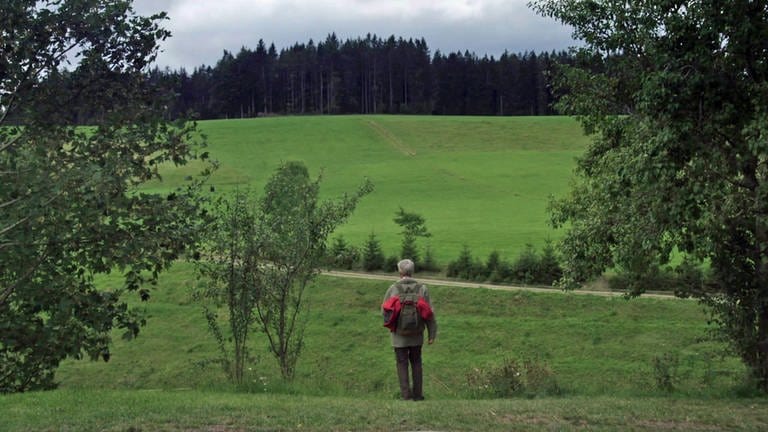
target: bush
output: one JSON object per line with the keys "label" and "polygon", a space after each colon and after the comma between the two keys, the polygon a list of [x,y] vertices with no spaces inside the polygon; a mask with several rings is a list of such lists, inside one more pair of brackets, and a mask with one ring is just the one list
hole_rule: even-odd
{"label": "bush", "polygon": [[362,265],[364,270],[370,271],[383,270],[385,263],[385,257],[381,249],[380,243],[373,232],[369,236],[363,248]]}
{"label": "bush", "polygon": [[525,249],[520,255],[512,264],[512,281],[525,284],[532,284],[536,282],[537,275],[539,271],[539,266],[540,260],[534,248],[531,244],[527,244]]}
{"label": "bush", "polygon": [[673,392],[680,379],[678,375],[679,362],[679,358],[676,354],[666,353],[662,355],[654,357],[653,362],[653,370],[655,382],[657,389],[661,390],[667,393]]}
{"label": "bush", "polygon": [[555,249],[550,240],[547,240],[542,252],[538,265],[535,278],[535,282],[541,284],[552,285],[562,277],[563,273],[558,257],[556,256]]}
{"label": "bush", "polygon": [[485,280],[485,269],[483,264],[478,260],[473,258],[470,249],[465,244],[457,260],[450,263],[447,268],[447,276],[468,280]]}
{"label": "bush", "polygon": [[542,284],[551,285],[562,277],[562,268],[552,243],[548,241],[540,257],[529,243],[518,258],[512,263],[502,259],[498,251],[491,251],[485,263],[473,257],[468,246],[464,245],[458,258],[448,264],[445,276],[475,281],[488,281],[492,283],[501,283],[508,282],[528,284]]}
{"label": "bush", "polygon": [[534,360],[526,360],[522,362],[508,358],[499,366],[484,369],[475,368],[467,374],[467,384],[471,393],[476,397],[486,397],[503,398],[520,397],[553,396],[562,394],[562,390],[558,384],[553,371],[546,365]]}
{"label": "bush", "polygon": [[446,276],[451,277],[455,277],[457,278],[466,271],[466,269],[470,268],[472,264],[472,260],[471,253],[467,245],[464,245],[461,251],[459,257],[455,261],[451,261],[448,265],[446,271]]}
{"label": "bush", "polygon": [[348,244],[342,236],[340,236],[335,238],[327,257],[327,263],[331,268],[352,269],[358,261],[360,257],[360,253],[358,249]]}
{"label": "bush", "polygon": [[501,283],[506,282],[511,280],[513,275],[512,267],[510,263],[504,260],[497,265],[494,271],[490,275],[488,280],[492,283]]}
{"label": "bush", "polygon": [[621,272],[609,279],[609,287],[613,290],[640,293],[647,291],[660,291],[671,292],[680,297],[687,297],[702,292],[707,280],[706,275],[696,266],[686,259],[676,267],[653,268],[647,274],[639,275]]}
{"label": "bush", "polygon": [[388,272],[396,272],[398,271],[397,266],[399,259],[395,256],[390,256],[386,258],[384,266],[384,270]]}
{"label": "bush", "polygon": [[686,297],[691,296],[700,297],[703,293],[706,282],[706,277],[703,271],[694,263],[686,257],[681,264],[674,269],[675,279],[675,283],[673,288],[676,296],[681,297]]}
{"label": "bush", "polygon": [[494,250],[489,255],[485,265],[485,271],[486,277],[490,277],[493,273],[497,271],[502,262],[500,255],[498,251]]}
{"label": "bush", "polygon": [[423,262],[420,269],[421,271],[436,272],[442,271],[441,269],[434,259],[433,253],[430,245],[427,245]]}
{"label": "bush", "polygon": [[421,264],[420,259],[420,255],[418,249],[416,245],[416,238],[412,236],[405,235],[402,242],[401,247],[401,255],[402,259],[409,259],[413,261],[417,265]]}

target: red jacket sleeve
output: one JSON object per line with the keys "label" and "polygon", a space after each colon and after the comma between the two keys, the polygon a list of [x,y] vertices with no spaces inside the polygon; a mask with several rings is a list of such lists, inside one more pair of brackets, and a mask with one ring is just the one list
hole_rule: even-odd
{"label": "red jacket sleeve", "polygon": [[382,306],[384,322],[383,326],[387,327],[393,333],[396,329],[397,323],[397,319],[399,315],[401,307],[400,301],[398,296],[392,296],[383,303]]}
{"label": "red jacket sleeve", "polygon": [[430,306],[423,297],[419,297],[417,304],[417,309],[421,316],[424,321],[428,321],[433,320],[434,314]]}

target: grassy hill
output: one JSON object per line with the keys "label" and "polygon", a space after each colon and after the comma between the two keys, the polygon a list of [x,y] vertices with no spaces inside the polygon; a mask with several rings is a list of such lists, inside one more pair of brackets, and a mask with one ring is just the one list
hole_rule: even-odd
{"label": "grassy hill", "polygon": [[[222,163],[212,182],[220,192],[248,184],[260,189],[281,161],[303,160],[314,174],[323,173],[322,193],[329,197],[354,190],[366,176],[373,181],[376,190],[363,200],[353,217],[338,232],[354,245],[362,245],[369,233],[375,232],[382,242],[386,254],[393,255],[399,251],[399,228],[392,220],[399,207],[423,215],[433,236],[430,241],[437,260],[444,263],[456,258],[463,245],[468,245],[477,256],[484,258],[494,249],[512,260],[528,242],[540,247],[547,238],[556,238],[560,235],[548,226],[547,203],[551,195],[561,196],[566,192],[575,159],[584,149],[588,140],[574,119],[562,117],[442,117],[410,116],[331,116],[325,117],[285,117],[201,122],[200,127],[209,138],[211,156]],[[194,171],[194,167],[164,172],[167,185],[153,184],[152,188],[168,187]]]}
{"label": "grassy hill", "polygon": [[[196,279],[191,264],[177,263],[162,279],[149,302],[132,304],[149,318],[138,339],[127,343],[116,332],[110,363],[66,360],[56,374],[61,387],[57,391],[0,396],[0,431],[76,430],[80,431],[409,430],[768,430],[768,400],[754,396],[743,382],[744,369],[739,360],[723,352],[724,345],[707,337],[707,316],[694,301],[590,296],[559,293],[511,292],[437,286],[429,286],[440,326],[437,344],[424,347],[425,403],[399,402],[393,355],[378,309],[388,282],[320,277],[307,294],[311,307],[304,348],[294,382],[284,383],[260,333],[254,334],[246,385],[235,389],[213,362],[217,352],[200,308],[189,296]],[[480,257],[495,249],[512,258],[526,242],[540,245],[545,238],[559,236],[546,226],[547,195],[565,193],[575,158],[587,143],[575,121],[565,118],[477,118],[352,116],[344,117],[295,117],[202,122],[201,127],[210,137],[212,155],[223,164],[213,180],[218,192],[248,185],[260,188],[281,161],[303,160],[315,174],[324,171],[323,193],[331,197],[352,189],[367,175],[378,187],[341,232],[357,245],[373,230],[383,240],[387,254],[395,254],[399,239],[392,217],[399,206],[425,215],[439,261],[453,260],[464,243]],[[529,362],[544,380],[526,382],[526,389],[512,399],[498,399],[490,389],[505,366]],[[164,171],[165,182],[149,186],[156,190],[171,187],[196,168]],[[113,274],[98,279],[104,289],[119,288],[120,278]]]}
{"label": "grassy hill", "polygon": [[[128,342],[116,338],[111,362],[66,361],[58,371],[59,391],[0,397],[0,407],[7,430],[183,430],[391,430],[393,423],[398,429],[479,430],[620,430],[654,430],[662,425],[688,430],[730,429],[759,430],[768,424],[766,399],[740,399],[743,368],[735,357],[723,356],[720,344],[706,339],[706,316],[693,301],[586,296],[559,293],[543,294],[434,286],[430,288],[440,326],[438,343],[424,348],[426,405],[398,403],[394,361],[386,329],[381,326],[378,308],[387,282],[321,277],[309,293],[311,306],[305,346],[294,383],[283,383],[261,335],[255,334],[252,348],[259,360],[250,365],[246,387],[234,389],[215,365],[200,367],[200,363],[217,355],[199,306],[189,299],[188,288],[195,282],[191,265],[180,263],[163,276],[150,302],[137,304],[149,316],[148,325],[137,340]],[[497,370],[508,359],[529,360],[550,371],[560,390],[551,394],[534,387],[517,399],[498,400],[468,379],[479,371]],[[120,283],[116,277],[104,277],[100,282],[105,288]],[[667,376],[673,385],[672,394],[659,386]]]}
{"label": "grassy hill", "polygon": [[[730,392],[742,370],[736,358],[720,357],[721,345],[706,340],[706,317],[695,301],[611,298],[558,293],[541,294],[434,286],[430,288],[439,320],[439,343],[425,348],[426,392],[435,399],[477,397],[467,378],[476,368],[489,369],[500,366],[507,358],[534,360],[552,369],[564,395],[658,395],[653,361],[666,353],[677,357],[676,388],[682,394],[715,396]],[[309,291],[310,323],[306,335],[306,349],[298,366],[296,382],[284,384],[260,334],[254,336],[253,352],[259,360],[251,367],[249,391],[394,398],[398,391],[392,378],[393,358],[386,329],[381,326],[378,307],[388,282],[321,277]],[[111,362],[67,361],[57,375],[63,388],[159,389],[196,388],[219,390],[229,388],[217,366],[199,367],[199,362],[216,357],[213,340],[207,332],[201,307],[190,300],[189,289],[196,281],[190,264],[179,263],[164,277],[150,302],[135,304],[147,314],[149,323],[137,340],[125,343],[117,334]],[[118,278],[107,277],[101,283],[106,287],[120,283]]]}

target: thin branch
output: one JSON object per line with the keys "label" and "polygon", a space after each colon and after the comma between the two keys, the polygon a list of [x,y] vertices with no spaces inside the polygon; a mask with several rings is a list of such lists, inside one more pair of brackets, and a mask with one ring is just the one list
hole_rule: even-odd
{"label": "thin branch", "polygon": [[32,275],[39,267],[47,256],[47,253],[43,253],[39,258],[35,264],[29,268],[27,272],[22,276],[16,280],[16,282],[3,289],[3,291],[0,295],[0,306],[3,306],[7,300],[13,292],[18,286]]}
{"label": "thin branch", "polygon": [[[5,110],[0,118],[0,125],[2,125],[12,110],[11,108],[18,95],[18,91],[22,84],[28,82],[32,79],[40,75],[45,69],[58,65],[62,59],[72,50],[77,47],[87,39],[82,37],[73,42],[70,46],[65,48],[59,53],[52,56],[47,62],[43,62],[36,68],[29,66],[13,90],[14,91],[9,92],[10,97],[10,101],[7,106],[9,108]],[[7,146],[3,146],[0,150],[1,151],[5,150]],[[34,54],[40,54],[38,52]]]}
{"label": "thin branch", "polygon": [[[29,220],[29,216],[25,216],[25,217],[10,225],[0,230],[0,237],[10,231],[17,226]],[[46,207],[63,194],[63,190],[57,193],[48,200],[46,202],[42,203],[41,207]]]}
{"label": "thin branch", "polygon": [[[11,139],[0,147],[0,152],[1,152],[6,150],[12,146],[20,139],[21,135],[17,135]],[[2,124],[2,120],[0,120],[0,124]]]}
{"label": "thin branch", "polygon": [[[18,197],[14,199],[6,202],[4,203],[0,203],[0,208],[3,208],[12,205],[20,200]],[[1,175],[3,173],[1,172],[0,172]]]}
{"label": "thin branch", "polygon": [[29,216],[27,216],[10,225],[0,230],[0,237],[8,232],[9,232],[17,226],[25,222],[29,219]]}

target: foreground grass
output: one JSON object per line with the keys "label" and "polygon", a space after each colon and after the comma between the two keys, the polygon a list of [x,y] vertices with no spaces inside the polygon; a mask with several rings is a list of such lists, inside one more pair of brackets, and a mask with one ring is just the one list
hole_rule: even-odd
{"label": "foreground grass", "polygon": [[65,390],[0,397],[1,429],[5,431],[197,431],[256,431],[279,430],[334,431],[358,430],[381,431],[399,430],[492,431],[584,430],[603,431],[624,430],[647,431],[670,430],[702,431],[725,430],[763,431],[768,427],[768,401],[751,399],[729,400],[703,400],[659,398],[616,398],[612,397],[521,400],[442,400],[419,403],[342,397],[319,397],[217,393],[194,391],[79,391]]}
{"label": "foreground grass", "polygon": [[[134,304],[148,316],[148,324],[136,340],[128,342],[116,338],[110,363],[67,360],[56,373],[61,389],[49,392],[0,396],[0,431],[72,430],[140,431],[210,430],[214,431],[281,430],[764,430],[768,425],[768,399],[750,399],[741,380],[744,370],[737,359],[722,354],[723,346],[706,338],[707,317],[695,302],[682,300],[639,299],[634,300],[558,293],[544,294],[430,286],[440,328],[437,344],[424,348],[426,402],[420,404],[399,402],[393,356],[386,330],[381,325],[378,309],[388,282],[321,277],[308,293],[311,305],[304,349],[293,383],[284,383],[260,333],[254,334],[251,349],[255,359],[248,367],[246,384],[234,389],[215,364],[202,365],[218,356],[199,307],[190,301],[189,290],[195,280],[191,266],[180,262],[161,278],[150,302]],[[561,391],[554,397],[533,389],[524,397],[502,400],[471,386],[467,376],[477,369],[496,369],[508,358],[533,360],[551,369]],[[659,387],[658,359],[675,358],[674,362],[664,360],[673,388],[671,393]],[[119,278],[112,276],[99,281],[104,288],[119,284]]]}
{"label": "foreground grass", "polygon": [[[282,161],[302,160],[314,174],[323,173],[322,194],[333,197],[352,191],[367,177],[375,184],[375,191],[361,202],[352,218],[338,233],[355,246],[361,246],[371,231],[378,236],[387,255],[395,255],[400,249],[400,228],[391,220],[400,206],[425,217],[435,258],[445,264],[456,258],[465,243],[483,260],[494,249],[510,259],[515,258],[528,242],[540,247],[547,238],[557,239],[561,234],[548,226],[547,206],[550,196],[566,195],[576,157],[582,153],[588,141],[575,119],[564,117],[450,117],[382,116],[342,116],[284,117],[200,122],[200,129],[209,136],[211,156],[222,164],[211,181],[219,193],[249,185],[259,190]],[[166,183],[149,185],[155,190],[174,186],[196,170],[193,166],[163,172]]]}

